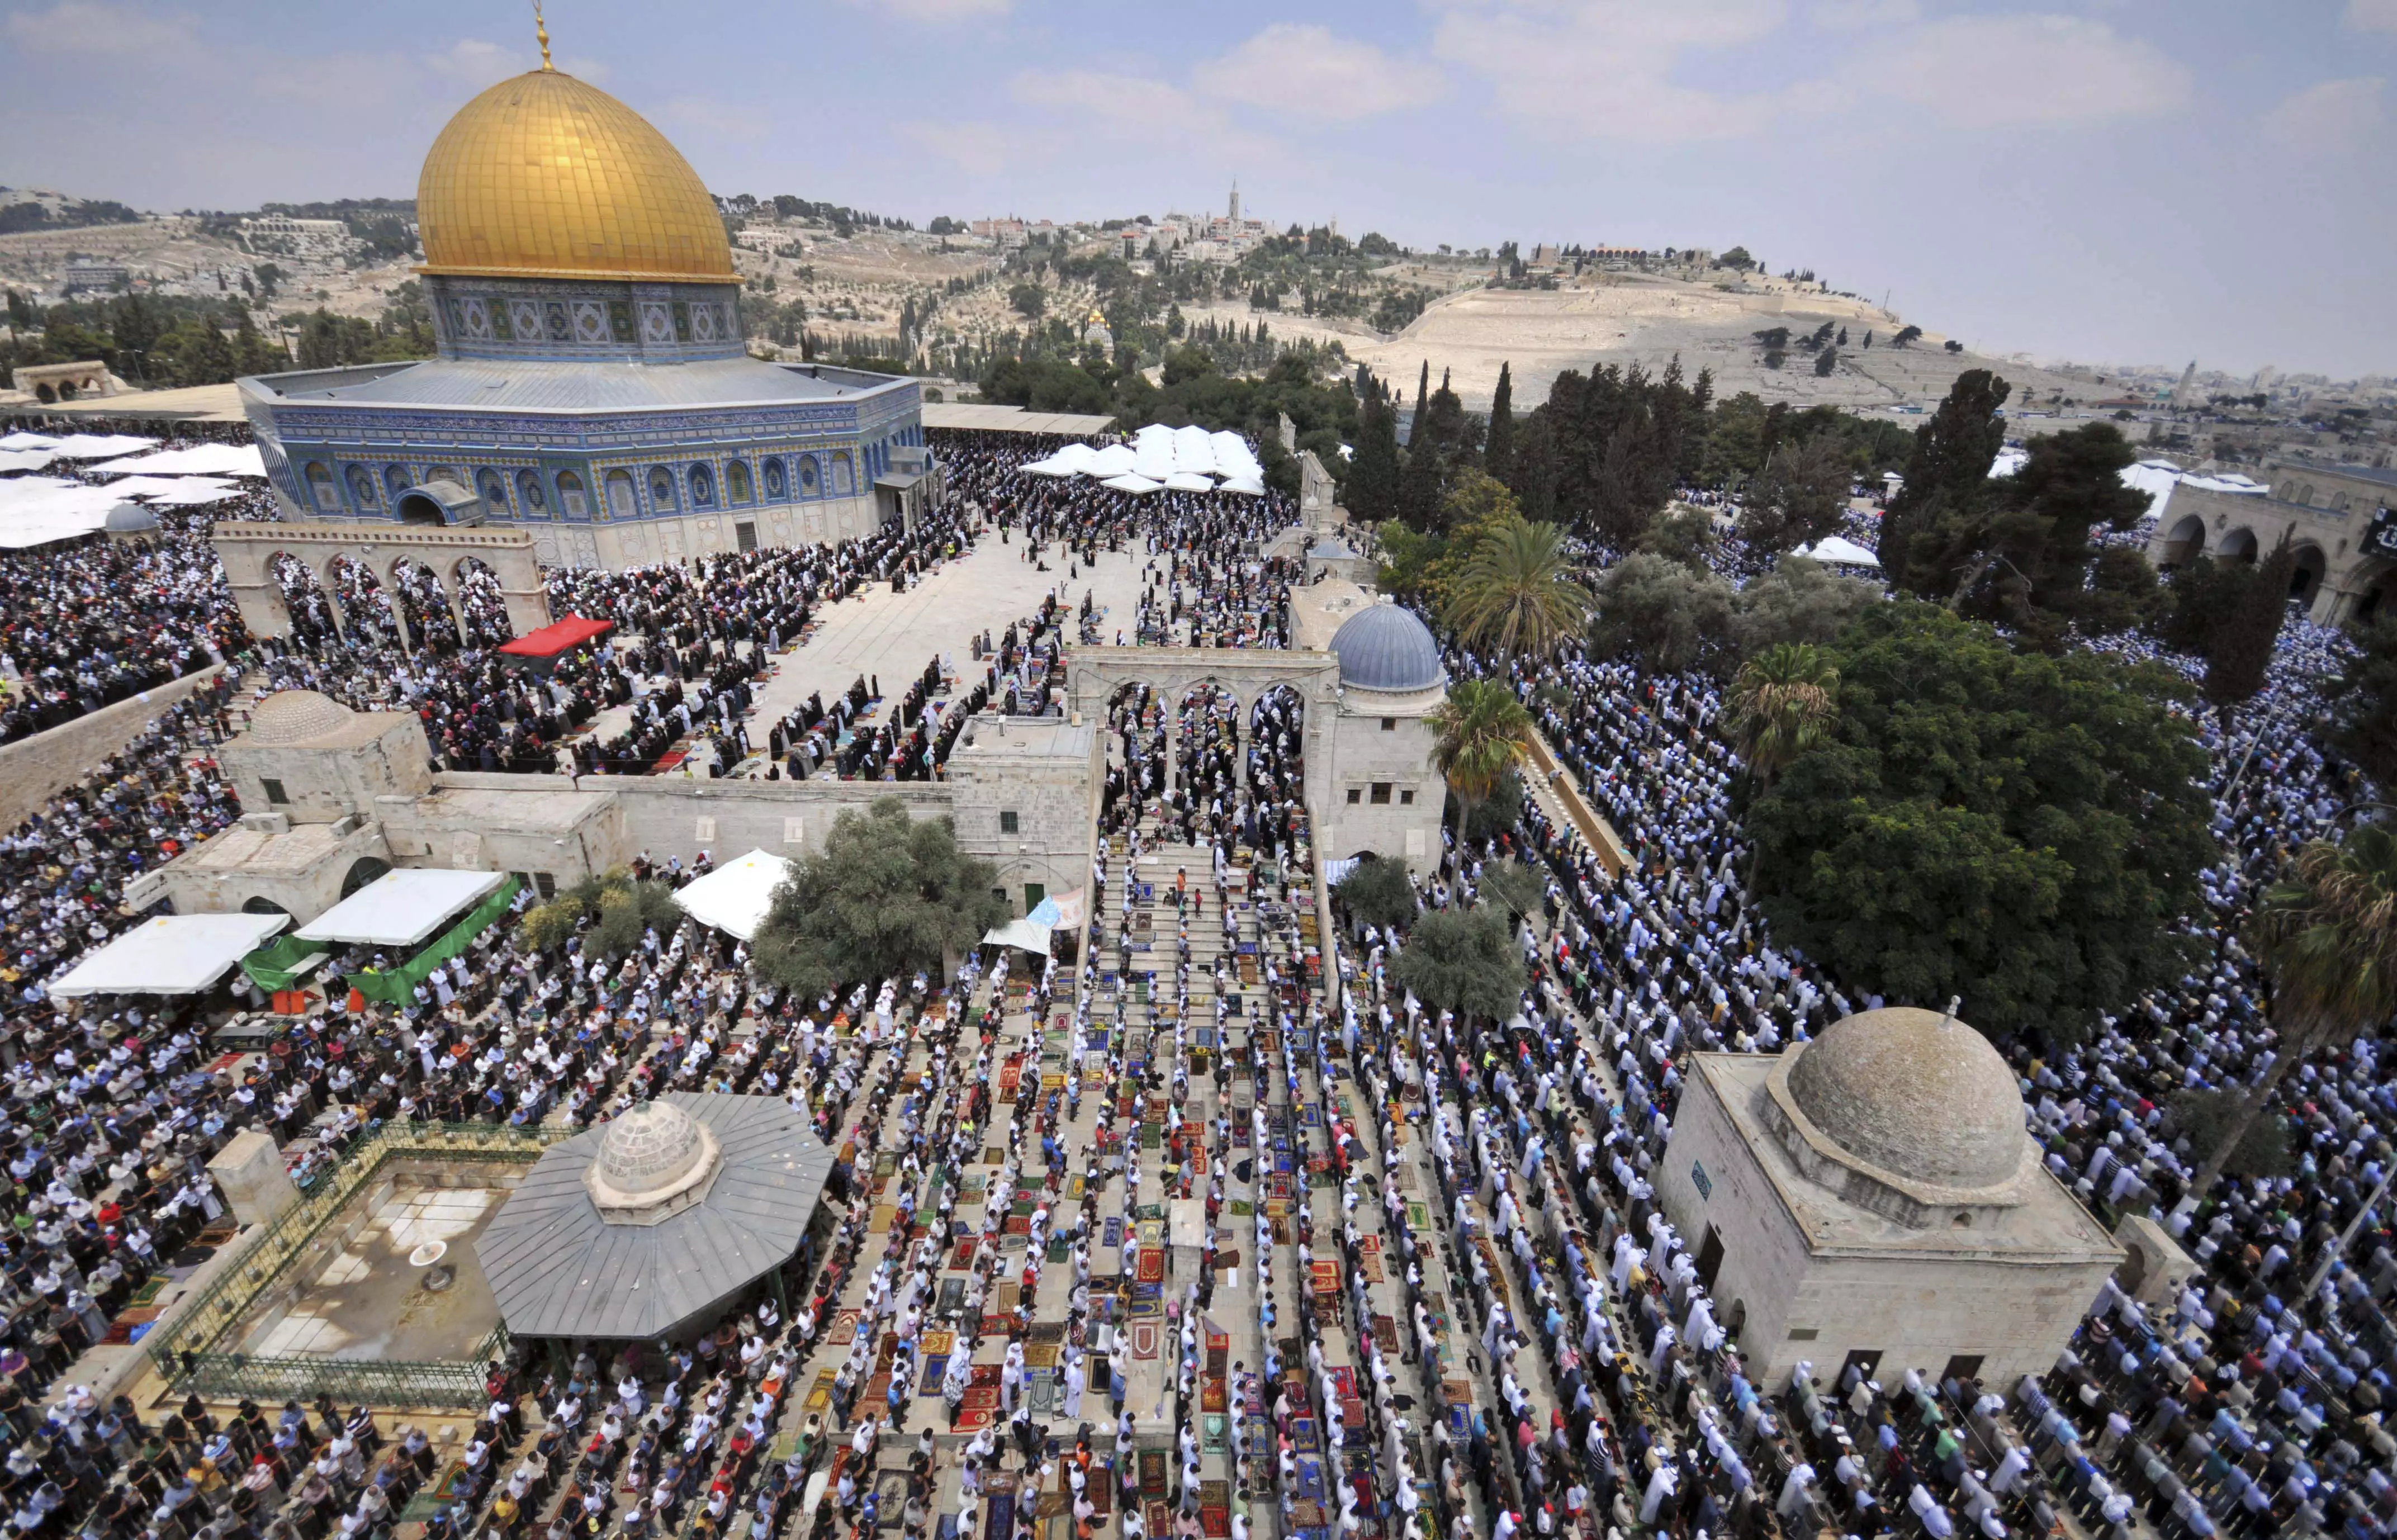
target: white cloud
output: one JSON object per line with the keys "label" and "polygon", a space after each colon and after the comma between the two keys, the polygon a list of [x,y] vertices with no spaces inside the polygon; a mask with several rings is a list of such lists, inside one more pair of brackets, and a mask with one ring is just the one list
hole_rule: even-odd
{"label": "white cloud", "polygon": [[11,13],[6,20],[6,36],[11,45],[37,54],[86,53],[104,55],[119,61],[171,57],[194,47],[199,38],[195,21],[188,16],[143,10],[89,0],[61,0],[46,11]]}
{"label": "white cloud", "polygon": [[2285,149],[2301,153],[2335,153],[2352,149],[2388,125],[2382,99],[2385,81],[2380,77],[2357,77],[2323,82],[2292,94],[2263,115],[2259,126],[2268,139]]}
{"label": "white cloud", "polygon": [[658,115],[671,122],[726,139],[753,140],[764,137],[772,126],[768,118],[754,110],[715,96],[689,95],[671,99],[659,105]]}
{"label": "white cloud", "polygon": [[1533,125],[1556,131],[1582,130],[1626,139],[1665,141],[1742,137],[1761,127],[1771,106],[1766,95],[1721,93],[1682,84],[1675,77],[1685,54],[1753,44],[1778,33],[1788,18],[1786,0],[1683,0],[1667,5],[1645,0],[1518,0],[1487,6],[1453,2],[1436,28],[1434,48],[1440,56],[1483,75],[1495,89],[1499,110]]}
{"label": "white cloud", "polygon": [[2351,29],[2362,31],[2397,32],[2397,0],[2349,0],[2344,18],[2345,24]]}
{"label": "white cloud", "polygon": [[442,53],[426,56],[425,64],[435,74],[473,87],[486,86],[523,71],[526,66],[518,54],[498,44],[482,39],[462,38]]}
{"label": "white cloud", "polygon": [[892,14],[910,21],[936,24],[1007,15],[1011,11],[1013,0],[845,0],[854,7]]}
{"label": "white cloud", "polygon": [[1962,127],[1992,127],[2075,122],[2146,114],[2175,109],[2189,100],[2190,72],[2150,43],[2120,35],[2104,23],[2064,15],[2029,15],[1949,18],[1881,39],[1851,62],[1841,82],[1859,95],[1893,98]]}
{"label": "white cloud", "polygon": [[1320,121],[1346,122],[1428,102],[1445,92],[1446,79],[1434,65],[1394,58],[1371,44],[1338,37],[1321,25],[1283,22],[1270,25],[1220,59],[1200,64],[1193,76],[1198,89],[1212,96],[1294,116]]}
{"label": "white cloud", "polygon": [[1809,19],[1818,27],[1835,30],[1848,30],[1908,23],[1921,19],[1920,0],[1816,0],[1808,12]]}
{"label": "white cloud", "polygon": [[1155,76],[1087,70],[1022,71],[1011,80],[1011,94],[1020,102],[1099,125],[1137,142],[1172,144],[1182,150],[1202,150],[1234,157],[1266,154],[1277,149],[1272,141],[1239,127],[1222,109],[1173,83]]}

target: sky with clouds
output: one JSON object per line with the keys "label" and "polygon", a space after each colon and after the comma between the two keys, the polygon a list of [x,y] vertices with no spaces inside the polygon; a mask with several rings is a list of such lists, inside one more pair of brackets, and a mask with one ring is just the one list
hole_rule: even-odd
{"label": "sky with clouds", "polygon": [[[2397,0],[1403,0],[1375,4],[1085,4],[1068,0],[810,0],[796,5],[556,0],[548,12],[557,60],[658,122],[718,193],[797,193],[913,219],[1010,212],[1063,219],[1217,209],[1237,175],[1248,211],[1423,245],[1544,241],[1748,248],[1775,268],[1806,267],[1983,350],[2094,360],[2373,373],[2397,371],[2396,198],[2388,192],[2397,137]],[[275,0],[0,0],[0,181],[165,208],[411,193],[422,154],[448,114],[474,90],[536,61],[529,10],[496,0],[418,0],[404,7]]]}

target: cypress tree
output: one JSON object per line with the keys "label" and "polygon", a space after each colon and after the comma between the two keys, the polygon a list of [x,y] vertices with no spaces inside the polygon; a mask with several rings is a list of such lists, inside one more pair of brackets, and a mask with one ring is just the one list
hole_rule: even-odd
{"label": "cypress tree", "polygon": [[1988,475],[2003,442],[2004,420],[1998,414],[2010,391],[2009,384],[1984,368],[1962,372],[1930,421],[1918,429],[1899,492],[1890,500],[1882,519],[1878,555],[1891,585],[1943,598],[1955,575],[1934,557],[1933,569],[1912,574],[1911,547],[1916,538],[1946,524],[1970,524],[1988,499]]}
{"label": "cypress tree", "polygon": [[1426,358],[1423,363],[1419,376],[1418,392],[1407,443],[1411,450],[1414,446],[1421,432],[1426,413],[1428,392],[1428,366]]}
{"label": "cypress tree", "polygon": [[1494,391],[1489,422],[1483,465],[1488,475],[1501,481],[1507,481],[1510,475],[1514,434],[1514,425],[1511,409],[1511,382],[1509,363],[1503,361],[1501,374]]}
{"label": "cypress tree", "polygon": [[1400,466],[1393,408],[1383,389],[1375,388],[1366,394],[1361,407],[1359,440],[1344,491],[1346,504],[1357,517],[1376,522],[1396,516]]}

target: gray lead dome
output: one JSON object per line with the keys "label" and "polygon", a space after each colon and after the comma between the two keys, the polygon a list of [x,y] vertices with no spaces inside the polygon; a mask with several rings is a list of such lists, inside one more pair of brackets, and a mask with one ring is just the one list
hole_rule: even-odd
{"label": "gray lead dome", "polygon": [[1444,670],[1439,646],[1426,624],[1410,611],[1396,605],[1381,604],[1361,610],[1341,625],[1329,645],[1339,661],[1341,684],[1351,688],[1397,693],[1428,690],[1443,683]]}

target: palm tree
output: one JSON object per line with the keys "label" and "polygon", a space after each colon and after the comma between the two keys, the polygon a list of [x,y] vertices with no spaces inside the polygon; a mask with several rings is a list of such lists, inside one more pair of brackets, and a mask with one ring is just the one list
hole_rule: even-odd
{"label": "palm tree", "polygon": [[1744,663],[1734,682],[1727,711],[1734,745],[1761,789],[1772,785],[1798,757],[1825,740],[1837,715],[1838,670],[1815,645],[1780,642]]}
{"label": "palm tree", "polygon": [[1492,648],[1506,660],[1519,656],[1547,657],[1563,638],[1580,635],[1595,604],[1591,595],[1574,580],[1560,529],[1555,525],[1510,519],[1495,531],[1460,574],[1455,595],[1446,609],[1446,620],[1470,646]]}
{"label": "palm tree", "polygon": [[2397,835],[2377,824],[2357,827],[2343,842],[2313,841],[2300,850],[2293,862],[2293,879],[2269,889],[2250,925],[2251,941],[2271,981],[2270,1019],[2279,1038],[2271,1065],[2223,1122],[2217,1144],[2188,1191],[2193,1201],[2209,1192],[2283,1074],[2313,1051],[2387,1023],[2397,1011]]}
{"label": "palm tree", "polygon": [[1457,836],[1460,847],[1472,809],[1490,797],[1513,762],[1520,745],[1528,742],[1533,727],[1528,712],[1504,684],[1493,679],[1466,679],[1451,686],[1446,699],[1426,716],[1435,735],[1430,760],[1445,778],[1459,805]]}

